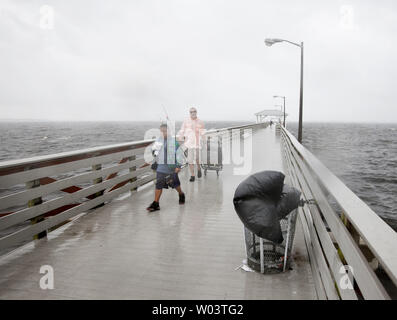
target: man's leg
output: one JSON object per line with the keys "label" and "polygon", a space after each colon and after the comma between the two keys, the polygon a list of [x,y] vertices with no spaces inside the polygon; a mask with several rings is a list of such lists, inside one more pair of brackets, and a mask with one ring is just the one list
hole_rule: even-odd
{"label": "man's leg", "polygon": [[195,175],[194,164],[189,164],[189,167],[191,175],[192,176],[194,177]]}
{"label": "man's leg", "polygon": [[202,174],[201,173],[200,156],[200,149],[196,149],[195,152],[196,150],[196,158],[197,168],[198,174],[198,178],[201,178]]}
{"label": "man's leg", "polygon": [[175,189],[179,194],[183,194],[183,192],[181,188],[181,186],[176,187]]}
{"label": "man's leg", "polygon": [[162,189],[155,189],[155,197],[154,201],[159,202],[162,192]]}
{"label": "man's leg", "polygon": [[195,157],[194,148],[189,148],[188,151],[188,159],[189,167],[191,175],[191,177],[189,181],[191,182],[195,181],[195,177],[194,162]]}

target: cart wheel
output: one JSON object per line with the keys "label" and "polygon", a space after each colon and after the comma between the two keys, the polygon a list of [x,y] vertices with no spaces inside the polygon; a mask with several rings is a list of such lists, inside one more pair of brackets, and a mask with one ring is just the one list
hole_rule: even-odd
{"label": "cart wheel", "polygon": [[207,173],[207,169],[204,170],[204,174],[206,177]]}

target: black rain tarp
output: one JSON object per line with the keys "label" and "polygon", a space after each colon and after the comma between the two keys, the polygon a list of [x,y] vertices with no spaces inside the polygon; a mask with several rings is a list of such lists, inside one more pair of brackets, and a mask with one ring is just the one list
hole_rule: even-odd
{"label": "black rain tarp", "polygon": [[246,228],[258,236],[277,243],[283,242],[283,238],[280,224],[280,220],[286,217],[292,211],[298,207],[300,199],[301,192],[295,188],[284,184],[285,175],[281,172],[275,171],[262,171],[252,175],[239,184],[235,192],[233,201],[236,212]]}

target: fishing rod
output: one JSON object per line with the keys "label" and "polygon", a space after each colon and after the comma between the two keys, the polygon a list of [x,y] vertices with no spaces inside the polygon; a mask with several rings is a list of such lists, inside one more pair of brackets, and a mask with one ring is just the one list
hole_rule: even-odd
{"label": "fishing rod", "polygon": [[167,121],[170,121],[168,114],[164,105],[162,105],[163,110],[166,116]]}
{"label": "fishing rod", "polygon": [[[183,143],[180,147],[183,153],[185,159],[187,159],[188,154],[187,153],[188,151],[186,147],[185,147]],[[168,113],[164,105],[162,105],[163,110],[166,116],[167,122],[168,125],[168,122],[171,122],[170,117],[169,119]],[[177,141],[177,137],[176,132],[171,132],[174,133],[175,133],[175,142]],[[175,131],[175,122],[174,125],[172,127],[174,130],[171,131]],[[186,166],[186,164],[185,162],[182,166],[182,168]],[[171,127],[167,125],[167,128]]]}
{"label": "fishing rod", "polygon": [[[156,158],[161,148],[162,144],[159,144],[156,140],[152,146],[152,157],[153,155],[155,159]],[[168,122],[170,122],[170,120],[166,109],[164,105],[162,105],[163,111],[166,117],[167,129],[168,131]],[[151,164],[152,170],[156,170],[157,166],[157,162],[154,158],[154,162]],[[142,168],[150,165],[149,163],[145,163],[139,168]],[[160,114],[160,123],[164,123],[162,116]]]}

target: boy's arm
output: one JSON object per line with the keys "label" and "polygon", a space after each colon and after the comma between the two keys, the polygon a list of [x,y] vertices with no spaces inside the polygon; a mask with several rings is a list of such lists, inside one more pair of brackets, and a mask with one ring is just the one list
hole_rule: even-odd
{"label": "boy's arm", "polygon": [[151,146],[151,154],[153,158],[151,162],[149,163],[145,161],[145,163],[141,166],[138,168],[143,168],[153,164],[153,163],[157,161],[159,150],[160,149],[162,145],[159,139],[156,139],[154,143]]}

